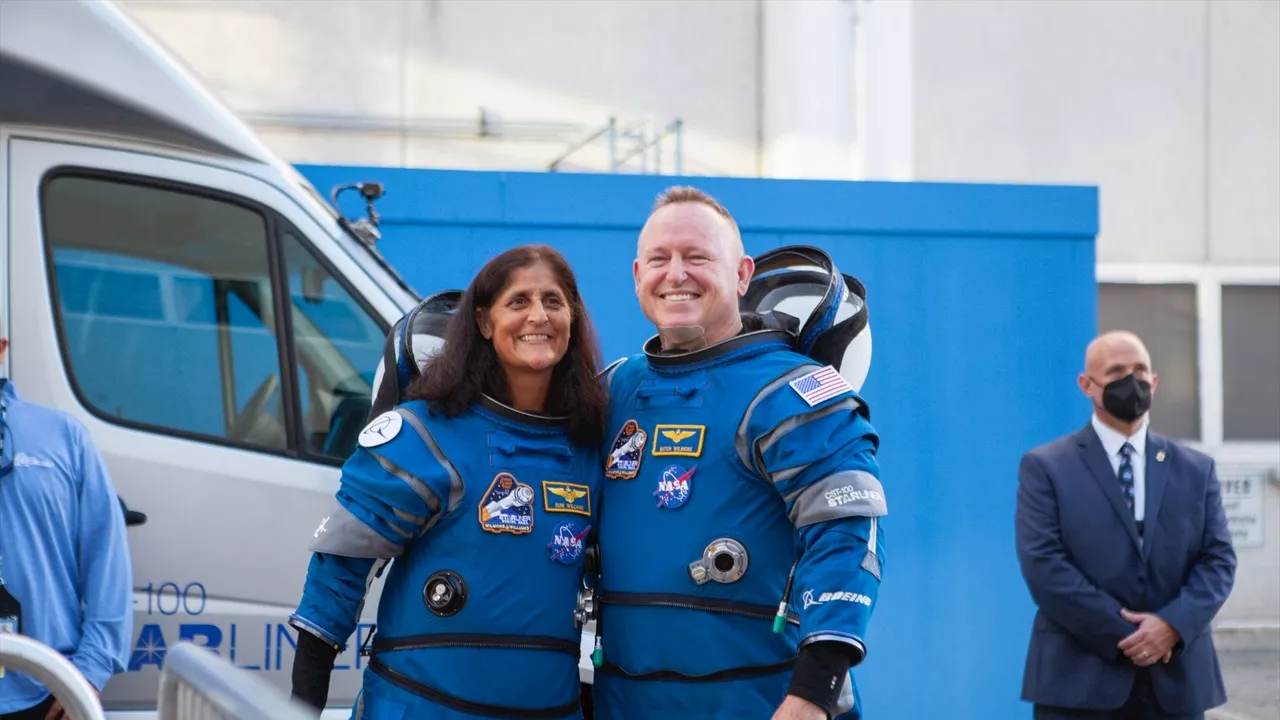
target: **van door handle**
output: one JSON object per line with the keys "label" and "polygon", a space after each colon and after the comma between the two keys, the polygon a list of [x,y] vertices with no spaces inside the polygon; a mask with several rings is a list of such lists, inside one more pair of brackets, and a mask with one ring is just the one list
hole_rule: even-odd
{"label": "van door handle", "polygon": [[123,499],[118,496],[118,500],[125,519],[126,527],[130,527],[144,524],[147,520],[146,514],[141,512],[129,509]]}

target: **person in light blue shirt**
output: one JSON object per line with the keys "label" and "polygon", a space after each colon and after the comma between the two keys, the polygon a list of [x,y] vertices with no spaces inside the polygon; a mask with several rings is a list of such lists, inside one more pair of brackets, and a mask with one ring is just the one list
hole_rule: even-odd
{"label": "person in light blue shirt", "polygon": [[[64,412],[21,401],[11,381],[0,377],[0,585],[18,607],[20,632],[63,653],[99,692],[114,674],[122,671],[132,630],[132,578],[123,513],[105,466],[86,428]],[[48,689],[30,677],[10,670],[0,677],[0,718],[63,718],[61,707]],[[7,339],[0,337],[0,363],[8,346]]]}

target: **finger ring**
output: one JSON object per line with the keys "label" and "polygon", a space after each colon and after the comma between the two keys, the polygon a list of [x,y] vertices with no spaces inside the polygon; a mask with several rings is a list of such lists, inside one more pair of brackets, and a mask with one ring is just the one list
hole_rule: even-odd
{"label": "finger ring", "polygon": [[1145,651],[1143,651],[1141,655],[1144,658],[1149,657],[1149,652]]}

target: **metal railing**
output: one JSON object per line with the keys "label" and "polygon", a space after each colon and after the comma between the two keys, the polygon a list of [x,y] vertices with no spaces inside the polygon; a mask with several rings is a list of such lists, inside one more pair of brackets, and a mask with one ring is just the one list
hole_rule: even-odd
{"label": "metal railing", "polygon": [[104,714],[93,687],[76,667],[60,653],[52,648],[29,637],[13,633],[0,632],[0,667],[4,667],[7,672],[18,672],[37,680],[46,687],[61,704],[68,720],[104,720]]}
{"label": "metal railing", "polygon": [[314,720],[315,715],[286,696],[279,690],[247,672],[233,666],[207,650],[191,643],[180,643],[167,651],[163,669],[160,674],[158,720]]}
{"label": "metal railing", "polygon": [[563,163],[576,153],[595,144],[602,136],[607,142],[609,172],[617,174],[631,159],[640,158],[640,173],[663,174],[663,142],[668,136],[674,139],[674,175],[683,175],[683,120],[676,118],[660,128],[655,121],[644,121],[629,127],[621,127],[616,117],[610,117],[608,122],[574,143],[549,163],[548,170],[554,172],[559,171]]}

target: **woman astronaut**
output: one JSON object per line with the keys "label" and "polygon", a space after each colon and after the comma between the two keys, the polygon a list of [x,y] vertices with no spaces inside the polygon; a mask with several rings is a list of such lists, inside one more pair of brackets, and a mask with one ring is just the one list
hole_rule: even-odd
{"label": "woman astronaut", "polygon": [[316,708],[324,707],[333,663],[355,630],[368,586],[392,559],[383,589],[362,688],[352,713],[355,719],[515,717],[579,718],[579,631],[573,615],[583,577],[585,548],[596,518],[606,395],[595,375],[600,362],[595,335],[571,269],[557,251],[545,246],[525,246],[506,251],[486,264],[464,292],[446,330],[444,346],[408,388],[407,401],[375,417],[360,434],[357,448],[344,465],[336,507],[317,529],[301,602],[289,622],[300,631],[293,673],[293,695]]}

